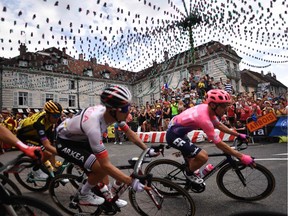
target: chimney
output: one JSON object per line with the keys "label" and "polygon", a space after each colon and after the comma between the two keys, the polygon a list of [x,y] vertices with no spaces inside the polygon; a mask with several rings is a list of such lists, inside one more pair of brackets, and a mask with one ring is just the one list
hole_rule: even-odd
{"label": "chimney", "polygon": [[271,72],[268,72],[267,75],[271,77]]}
{"label": "chimney", "polygon": [[167,61],[168,59],[168,51],[164,51],[164,60]]}
{"label": "chimney", "polygon": [[83,60],[83,54],[81,52],[79,55],[79,60]]}
{"label": "chimney", "polygon": [[64,46],[62,49],[63,54],[66,54],[66,48]]}
{"label": "chimney", "polygon": [[97,64],[97,60],[96,57],[91,57],[90,60],[93,64]]}
{"label": "chimney", "polygon": [[264,72],[265,71],[261,70],[261,75],[264,76]]}
{"label": "chimney", "polygon": [[24,55],[26,53],[27,49],[26,45],[23,43],[21,43],[19,49],[18,49],[20,52],[20,56]]}
{"label": "chimney", "polygon": [[274,74],[273,72],[273,78],[276,79],[277,79],[276,76],[275,72]]}

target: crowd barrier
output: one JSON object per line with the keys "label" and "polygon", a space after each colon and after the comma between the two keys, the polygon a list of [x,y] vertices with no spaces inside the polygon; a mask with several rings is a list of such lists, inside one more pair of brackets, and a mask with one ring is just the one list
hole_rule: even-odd
{"label": "crowd barrier", "polygon": [[[165,136],[166,138],[166,132],[164,131],[162,132],[153,131],[149,132],[137,132],[138,135],[143,142],[148,143],[165,143],[166,141]],[[194,143],[208,141],[207,139],[207,135],[201,130],[195,130],[191,132],[190,132],[187,134],[190,140]],[[232,141],[235,139],[235,136],[228,134],[222,132],[217,129],[215,129],[215,132],[219,135],[222,140],[227,142]]]}

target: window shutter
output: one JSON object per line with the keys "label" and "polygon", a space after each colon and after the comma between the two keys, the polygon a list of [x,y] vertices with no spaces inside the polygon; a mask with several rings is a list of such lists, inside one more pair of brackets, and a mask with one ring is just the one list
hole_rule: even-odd
{"label": "window shutter", "polygon": [[45,98],[45,94],[41,94],[41,107],[44,107],[45,102],[46,102]]}
{"label": "window shutter", "polygon": [[32,97],[33,99],[32,94],[33,93],[28,93],[28,106],[31,107],[32,107],[33,103],[32,102]]}
{"label": "window shutter", "polygon": [[14,92],[13,95],[13,105],[14,107],[18,107],[18,92]]}
{"label": "window shutter", "polygon": [[58,100],[58,95],[56,94],[54,94],[54,99],[52,99],[56,102],[60,102]]}

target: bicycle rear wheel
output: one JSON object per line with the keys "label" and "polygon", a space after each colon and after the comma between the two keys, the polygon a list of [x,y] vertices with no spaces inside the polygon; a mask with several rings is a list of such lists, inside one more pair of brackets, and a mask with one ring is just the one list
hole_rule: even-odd
{"label": "bicycle rear wheel", "polygon": [[144,216],[171,215],[181,215],[189,216],[195,215],[195,205],[193,200],[189,194],[183,188],[172,182],[166,179],[158,178],[153,176],[152,181],[151,190],[136,193],[132,188],[129,192],[129,198],[131,203],[133,207],[140,215]]}
{"label": "bicycle rear wheel", "polygon": [[39,180],[35,178],[34,177],[32,173],[33,168],[35,164],[33,160],[29,158],[22,158],[22,159],[18,161],[15,165],[22,169],[22,171],[14,173],[14,175],[16,179],[22,186],[31,191],[35,191],[42,192],[47,190],[49,186],[50,180],[51,178],[49,177],[45,180]]}
{"label": "bicycle rear wheel", "polygon": [[26,196],[11,196],[8,207],[7,208],[3,206],[1,208],[1,215],[7,216],[10,215],[9,212],[9,206],[10,204],[13,208],[17,215],[23,215],[27,216],[31,215],[32,216],[36,215],[51,216],[51,215],[56,216],[61,216],[62,214],[49,205],[34,198]]}
{"label": "bicycle rear wheel", "polygon": [[80,213],[84,215],[100,215],[101,213],[101,209],[97,206],[89,206],[79,205],[78,202],[76,194],[77,194],[79,185],[82,183],[83,177],[69,174],[63,174],[56,176],[51,182],[49,188],[49,193],[54,203],[60,208],[68,214],[71,215],[80,214]]}
{"label": "bicycle rear wheel", "polygon": [[[219,188],[223,193],[232,198],[237,200],[248,201],[255,201],[263,199],[270,195],[274,191],[275,185],[275,180],[273,174],[266,168],[260,164],[256,164],[256,167],[252,168],[244,165],[238,161],[237,165],[238,169],[234,170],[229,163],[219,170],[216,180]],[[238,174],[243,176],[246,186],[242,183],[238,176]]]}
{"label": "bicycle rear wheel", "polygon": [[189,183],[186,178],[183,171],[184,171],[184,165],[172,160],[168,159],[161,159],[153,161],[152,162],[148,164],[144,172],[146,174],[150,173],[153,174],[153,177],[157,177],[162,178],[169,180],[178,185],[188,190],[190,188]]}

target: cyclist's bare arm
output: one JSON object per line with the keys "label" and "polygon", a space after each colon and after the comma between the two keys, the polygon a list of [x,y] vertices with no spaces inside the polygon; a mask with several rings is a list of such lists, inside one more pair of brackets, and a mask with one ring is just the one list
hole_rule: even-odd
{"label": "cyclist's bare arm", "polygon": [[243,155],[239,152],[230,147],[229,145],[222,141],[220,141],[217,145],[216,143],[217,148],[218,148],[223,151],[223,152],[238,158],[240,159],[242,156]]}
{"label": "cyclist's bare arm", "polygon": [[232,135],[237,136],[240,134],[236,131],[234,131],[230,129],[225,125],[221,123],[216,126],[214,127],[225,133],[231,134]]}
{"label": "cyclist's bare arm", "polygon": [[[132,179],[131,177],[126,175],[111,163],[109,157],[107,156],[108,157],[98,158],[97,159],[100,165],[102,170],[108,175],[112,177],[117,180],[117,181],[122,182],[129,185],[132,183]],[[97,176],[97,172],[96,170],[96,174]]]}
{"label": "cyclist's bare arm", "polygon": [[147,148],[147,145],[144,143],[142,141],[136,133],[132,130],[131,129],[126,123],[122,128],[121,126],[121,130],[123,130],[129,140],[135,144],[139,147],[144,150]]}
{"label": "cyclist's bare arm", "polygon": [[48,138],[41,140],[41,142],[45,148],[45,150],[55,155],[56,155],[58,154],[56,148],[53,146],[52,145]]}
{"label": "cyclist's bare arm", "polygon": [[40,152],[42,152],[40,148],[41,147],[29,147],[20,141],[11,131],[4,127],[5,126],[0,125],[0,141],[4,142],[4,143],[9,145],[12,146],[16,147],[22,151],[23,152],[30,157],[34,158],[38,158],[39,157],[34,154],[34,152],[37,148]]}

